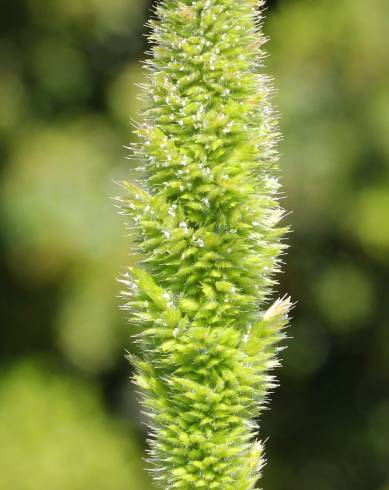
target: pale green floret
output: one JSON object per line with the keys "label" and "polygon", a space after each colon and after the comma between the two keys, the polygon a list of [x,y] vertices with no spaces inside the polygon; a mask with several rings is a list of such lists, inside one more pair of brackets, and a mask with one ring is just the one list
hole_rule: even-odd
{"label": "pale green floret", "polygon": [[140,266],[128,271],[126,295],[132,323],[140,327],[141,333],[137,338],[143,355],[132,360],[137,369],[135,378],[144,395],[143,400],[151,425],[151,459],[155,467],[155,478],[163,489],[249,490],[254,488],[262,462],[262,447],[255,439],[257,427],[254,421],[263,407],[267,391],[275,384],[269,372],[277,363],[278,342],[282,339],[290,305],[289,299],[278,300],[267,310],[265,306],[275,282],[273,277],[279,266],[284,228],[277,226],[284,213],[278,202],[277,153],[273,145],[277,138],[277,128],[269,102],[270,89],[267,79],[260,72],[264,38],[259,27],[258,0],[164,0],[157,6],[158,22],[152,22],[153,57],[147,62],[151,79],[145,90],[148,105],[139,134],[143,140],[134,151],[146,164],[145,174],[140,185],[123,183],[129,192],[122,205],[135,231]]}

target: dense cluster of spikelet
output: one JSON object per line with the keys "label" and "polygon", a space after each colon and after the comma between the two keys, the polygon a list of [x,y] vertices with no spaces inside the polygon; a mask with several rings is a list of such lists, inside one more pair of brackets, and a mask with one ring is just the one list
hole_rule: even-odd
{"label": "dense cluster of spikelet", "polygon": [[144,161],[143,175],[138,184],[123,183],[128,192],[121,205],[137,238],[138,268],[131,268],[123,281],[131,320],[142,332],[137,338],[142,355],[131,359],[136,367],[135,379],[143,394],[143,403],[150,421],[151,445],[150,458],[155,466],[155,478],[163,489],[249,490],[255,487],[261,464],[261,444],[256,441],[256,418],[263,407],[266,393],[274,384],[269,372],[277,363],[276,355],[290,305],[289,300],[278,300],[270,307],[266,307],[284,246],[281,241],[285,229],[277,225],[284,214],[278,202],[277,153],[273,145],[277,137],[276,126],[269,103],[269,83],[260,72],[264,37],[260,32],[259,0],[164,0],[157,7],[158,20],[152,22],[153,55],[147,65],[150,75],[145,91],[148,105],[139,133],[142,142],[135,147],[136,157]]}

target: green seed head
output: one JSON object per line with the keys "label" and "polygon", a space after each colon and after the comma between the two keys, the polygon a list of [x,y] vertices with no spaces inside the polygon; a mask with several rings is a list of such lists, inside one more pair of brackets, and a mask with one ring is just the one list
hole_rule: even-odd
{"label": "green seed head", "polygon": [[150,456],[156,481],[164,489],[193,489],[248,490],[254,488],[262,463],[262,446],[255,440],[257,427],[254,421],[263,407],[267,392],[275,383],[269,371],[277,365],[276,355],[290,307],[290,299],[278,300],[269,309],[267,305],[284,246],[281,240],[286,230],[278,225],[284,214],[279,204],[276,142],[279,135],[269,99],[271,88],[262,71],[264,37],[259,27],[261,19],[258,9],[263,3],[256,0],[164,0],[157,7],[158,21],[152,23],[153,56],[147,63],[150,78],[144,93],[148,103],[139,131],[140,143],[135,146],[135,156],[145,162],[145,170],[138,183],[124,183],[128,193],[121,203],[137,241],[138,267],[131,269],[124,281],[131,324],[140,327],[141,334],[137,338],[142,354],[132,360],[136,368],[135,382],[142,389],[144,406],[149,417],[151,444]]}

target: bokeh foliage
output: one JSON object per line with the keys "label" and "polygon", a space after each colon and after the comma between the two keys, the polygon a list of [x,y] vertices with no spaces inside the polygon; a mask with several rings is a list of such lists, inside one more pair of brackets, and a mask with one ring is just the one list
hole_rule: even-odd
{"label": "bokeh foliage", "polygon": [[[58,458],[83,447],[82,405],[90,406],[90,418],[106,422],[91,425],[94,459],[83,460],[83,487],[94,484],[99,467],[105,463],[111,478],[101,481],[101,489],[119,489],[129,474],[128,488],[145,489],[139,470],[142,451],[136,441],[144,436],[123,356],[123,348],[133,350],[122,314],[117,312],[119,286],[114,279],[128,262],[129,237],[124,237],[120,217],[115,217],[111,197],[119,192],[111,181],[130,177],[131,165],[122,146],[131,141],[130,125],[140,107],[135,82],[142,82],[140,63],[145,46],[143,23],[149,6],[147,0],[5,0],[0,18],[0,250],[2,345],[0,440],[9,440],[13,448],[6,456],[8,442],[0,448],[0,474],[7,478],[24,475],[17,470],[27,452],[36,464],[24,467],[31,477],[28,489],[42,488],[41,474],[60,476],[63,469],[50,456],[58,442]],[[285,220],[293,227],[285,273],[280,278],[280,292],[289,291],[298,302],[280,377],[281,385],[273,397],[272,408],[263,420],[262,437],[272,435],[266,449],[269,462],[264,473],[263,488],[299,490],[389,490],[388,458],[389,380],[388,270],[389,264],[389,65],[387,56],[389,3],[385,0],[316,0],[280,0],[270,3],[265,30],[270,36],[268,70],[276,79],[276,103],[281,114],[283,183],[286,196],[285,207],[293,212]],[[52,406],[45,416],[54,428],[60,419],[69,420],[68,438],[58,439],[42,429],[40,407]],[[128,446],[117,433],[115,418],[124,417],[135,427],[126,434]],[[18,430],[10,432],[9,417],[19,417],[21,403],[26,417]],[[33,368],[23,363],[30,355],[51,361]],[[78,489],[76,483],[63,479],[63,489]],[[37,444],[46,457],[33,453]],[[47,373],[56,365],[56,376]],[[101,392],[106,403],[98,405]]]}
{"label": "bokeh foliage", "polygon": [[51,372],[49,366],[42,366],[32,363],[19,363],[16,367],[4,374],[0,382],[0,410],[2,450],[0,454],[0,487],[22,490],[34,490],[40,488],[54,488],[60,490],[82,490],[91,487],[97,490],[125,490],[129,488],[147,488],[147,483],[138,455],[138,448],[133,433],[121,424],[109,419],[103,411],[99,397],[93,388],[84,382]]}

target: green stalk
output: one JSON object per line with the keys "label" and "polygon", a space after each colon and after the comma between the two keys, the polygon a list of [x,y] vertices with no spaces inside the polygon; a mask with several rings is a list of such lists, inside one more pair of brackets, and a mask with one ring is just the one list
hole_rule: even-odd
{"label": "green stalk", "polygon": [[157,7],[158,21],[151,21],[152,58],[147,62],[149,81],[144,91],[148,103],[142,124],[138,131],[141,141],[135,148],[136,157],[144,161],[145,167],[139,184],[123,182],[128,192],[122,203],[123,212],[127,215],[137,241],[138,267],[130,269],[124,281],[131,324],[137,326],[141,356],[131,358],[136,368],[135,382],[142,391],[142,401],[150,423],[150,455],[156,482],[164,489],[195,489],[246,490],[254,488],[262,465],[262,446],[256,439],[257,427],[255,420],[263,408],[268,390],[276,384],[269,371],[277,365],[277,354],[290,307],[289,297],[267,307],[284,246],[281,240],[286,229],[278,225],[284,213],[278,202],[280,185],[277,176],[277,126],[269,101],[271,90],[268,79],[261,73],[264,41],[258,9],[263,4],[257,0],[164,0]]}

